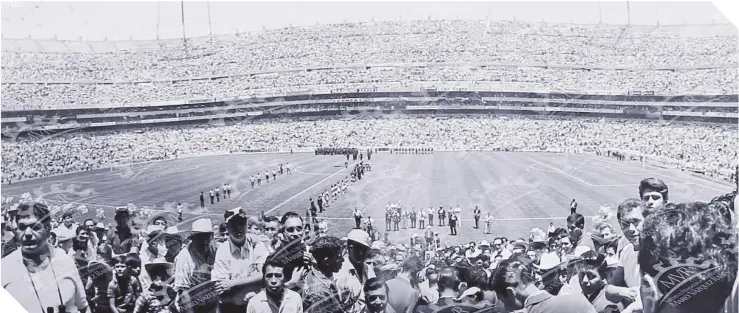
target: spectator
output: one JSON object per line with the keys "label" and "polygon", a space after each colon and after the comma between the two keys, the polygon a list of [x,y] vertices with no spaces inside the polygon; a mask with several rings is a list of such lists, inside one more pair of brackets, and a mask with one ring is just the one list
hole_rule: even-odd
{"label": "spectator", "polygon": [[269,256],[263,266],[262,273],[265,286],[265,289],[256,294],[248,303],[246,313],[276,312],[289,313],[303,313],[303,303],[299,294],[289,289],[285,288],[284,281],[285,283],[284,266],[278,260],[271,256]]}
{"label": "spectator", "polygon": [[401,269],[396,277],[387,281],[388,291],[388,305],[392,307],[395,312],[402,313],[413,313],[420,296],[419,291],[415,288],[419,285],[417,281],[418,273],[424,268],[421,260],[414,256],[405,259],[402,255],[399,260],[402,265]]}

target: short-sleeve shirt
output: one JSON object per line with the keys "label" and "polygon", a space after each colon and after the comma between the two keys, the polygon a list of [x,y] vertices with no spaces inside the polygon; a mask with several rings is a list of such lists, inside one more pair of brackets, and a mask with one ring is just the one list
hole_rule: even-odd
{"label": "short-sleeve shirt", "polygon": [[[219,244],[215,254],[214,264],[211,278],[213,281],[241,279],[257,274],[261,273],[261,268],[258,267],[257,256],[249,240],[241,247],[234,245],[229,238],[227,240]],[[229,303],[240,305],[245,305],[244,297],[248,292],[255,291],[248,288],[234,288],[221,295],[222,301]]]}
{"label": "short-sleeve shirt", "polygon": [[136,278],[132,277],[127,281],[123,282],[118,280],[117,276],[108,284],[107,297],[115,300],[115,305],[121,312],[129,312],[133,310],[137,298],[142,292],[139,284]]}
{"label": "short-sleeve shirt", "polygon": [[114,253],[118,255],[127,253],[131,251],[133,247],[139,248],[140,244],[137,237],[132,230],[126,234],[119,232],[117,228],[112,228],[109,232],[107,236],[108,242],[112,249]]}
{"label": "short-sleeve shirt", "polygon": [[2,259],[1,276],[2,286],[28,312],[46,312],[47,307],[57,308],[60,304],[60,297],[65,307],[67,312],[75,312],[88,307],[84,286],[80,278],[74,259],[60,249],[53,249],[50,261],[43,264],[32,272],[26,267],[20,250],[15,251]]}
{"label": "short-sleeve shirt", "polygon": [[247,306],[246,313],[303,313],[302,299],[298,293],[285,288],[282,300],[279,307],[269,298],[264,290],[260,292],[252,298],[250,300]]}

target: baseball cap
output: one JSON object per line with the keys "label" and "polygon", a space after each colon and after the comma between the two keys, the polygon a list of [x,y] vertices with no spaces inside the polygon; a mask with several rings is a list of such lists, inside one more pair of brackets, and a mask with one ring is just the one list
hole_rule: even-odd
{"label": "baseball cap", "polygon": [[347,239],[360,244],[366,247],[371,247],[371,239],[369,235],[366,231],[359,229],[353,229],[348,233],[347,238]]}
{"label": "baseball cap", "polygon": [[224,213],[224,218],[226,223],[229,223],[232,219],[236,218],[237,220],[242,219],[245,221],[248,219],[247,215],[244,213],[242,207],[238,207],[230,210],[226,210]]}

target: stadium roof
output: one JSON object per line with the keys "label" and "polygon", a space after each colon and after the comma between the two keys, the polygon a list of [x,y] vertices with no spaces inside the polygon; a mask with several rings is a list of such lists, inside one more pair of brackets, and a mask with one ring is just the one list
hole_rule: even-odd
{"label": "stadium roof", "polygon": [[[181,39],[184,35],[188,38],[261,31],[267,29],[348,22],[358,22],[439,19],[510,20],[557,23],[596,24],[601,22],[605,24],[662,25],[725,24],[729,22],[717,8],[709,2],[461,2],[210,2],[204,1],[127,2],[2,2],[2,32],[4,51],[74,52],[68,42],[54,43],[62,41],[78,42],[84,45],[114,41],[124,45],[113,48],[127,50],[125,41],[137,47],[144,41],[152,41],[144,45],[158,46],[165,39]],[[85,47],[81,50],[106,51],[104,47]],[[737,30],[731,26],[732,35]]]}

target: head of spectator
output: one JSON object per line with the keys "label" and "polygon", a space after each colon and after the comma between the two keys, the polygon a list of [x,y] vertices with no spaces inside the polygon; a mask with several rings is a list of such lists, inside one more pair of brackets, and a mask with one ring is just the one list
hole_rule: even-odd
{"label": "head of spectator", "polygon": [[617,219],[625,238],[633,245],[635,251],[640,251],[640,243],[642,230],[645,217],[648,212],[644,205],[644,202],[638,199],[630,198],[621,203],[618,207],[617,212]]}
{"label": "head of spectator", "polygon": [[132,226],[131,214],[127,207],[120,207],[115,210],[114,220],[119,231],[129,231]]}
{"label": "head of spectator", "polygon": [[75,239],[76,239],[81,242],[86,242],[88,241],[90,237],[90,232],[89,234],[88,228],[83,225],[76,227],[75,234]]}
{"label": "head of spectator", "polygon": [[369,279],[364,283],[363,290],[364,288],[365,301],[367,305],[367,313],[384,313],[387,306],[388,298],[388,288],[385,282],[381,281],[378,277],[374,277]]}
{"label": "head of spectator", "polygon": [[94,234],[96,224],[94,220],[92,219],[85,219],[82,225],[83,226],[87,229],[89,235],[91,236],[95,234],[95,232]]}
{"label": "head of spectator", "polygon": [[135,277],[139,276],[141,272],[141,260],[138,253],[129,253],[125,255],[125,263],[129,270],[131,275]]}
{"label": "head of spectator", "polygon": [[573,213],[567,217],[567,228],[570,239],[573,244],[577,243],[583,235],[583,232],[585,228],[585,220],[584,216],[578,213]]}
{"label": "head of spectator", "polygon": [[302,240],[304,234],[303,230],[304,226],[302,216],[294,212],[287,212],[282,216],[281,221],[281,229],[282,239],[284,243],[287,243],[296,240]]}
{"label": "head of spectator", "polygon": [[246,221],[246,225],[248,233],[252,235],[257,236],[262,234],[263,224],[263,222],[256,216],[250,216]]}
{"label": "head of spectator", "polygon": [[240,207],[235,209],[227,210],[224,214],[224,218],[227,228],[228,237],[231,243],[239,247],[243,246],[246,241],[247,216]]}
{"label": "head of spectator", "polygon": [[728,296],[732,293],[737,271],[737,234],[729,214],[709,204],[697,202],[675,205],[666,205],[662,210],[650,213],[644,222],[638,261],[642,276],[641,297],[645,313],[662,312],[720,312]]}
{"label": "head of spectator", "polygon": [[131,277],[131,271],[126,264],[126,255],[117,255],[112,261],[113,270],[115,275],[117,279],[127,279]]}
{"label": "head of spectator", "polygon": [[482,290],[488,290],[488,276],[483,267],[478,266],[474,266],[467,268],[466,280],[467,288],[477,288],[481,291],[467,294],[468,299],[464,300],[472,300],[472,302],[478,302],[483,300],[483,294]]}
{"label": "head of spectator", "polygon": [[571,240],[571,237],[566,234],[562,234],[561,236],[560,234],[558,241],[558,245],[561,257],[562,256],[569,255],[573,254],[575,248]]}
{"label": "head of spectator", "polygon": [[417,286],[419,278],[418,273],[424,268],[423,263],[419,257],[415,256],[411,256],[401,262],[401,270],[397,275],[404,277],[409,281],[410,281],[413,286]]}
{"label": "head of spectator", "polygon": [[332,277],[333,273],[337,273],[341,268],[343,261],[342,253],[343,249],[340,239],[332,236],[318,237],[313,243],[311,253],[316,261],[316,268],[328,277]]}
{"label": "head of spectator", "polygon": [[645,207],[650,211],[662,209],[668,200],[668,188],[662,180],[654,178],[645,178],[640,182],[639,187],[639,195],[641,199],[645,202]]}
{"label": "head of spectator", "polygon": [[587,251],[581,255],[579,260],[575,261],[575,272],[577,273],[583,294],[589,297],[597,294],[606,286],[609,268],[608,268],[605,255],[592,251]]}
{"label": "head of spectator", "polygon": [[270,294],[273,298],[277,299],[281,299],[285,289],[285,276],[284,269],[285,265],[276,258],[269,256],[263,266],[262,271],[263,279],[265,287],[265,291]]}
{"label": "head of spectator", "polygon": [[98,246],[96,252],[97,260],[111,266],[113,265],[112,263],[113,259],[112,254],[113,254],[112,249],[108,244],[103,243]]}
{"label": "head of spectator", "polygon": [[536,270],[533,266],[532,261],[526,257],[518,256],[501,262],[493,274],[493,281],[491,287],[498,297],[509,311],[519,310],[523,309],[525,300],[532,294],[539,292],[539,288],[535,287],[536,274]]}
{"label": "head of spectator", "polygon": [[153,219],[152,224],[158,227],[159,229],[164,230],[168,227],[168,222],[166,218],[166,217],[159,215],[161,216],[157,216]]}
{"label": "head of spectator", "polygon": [[73,215],[74,217],[74,211],[70,210],[66,211],[62,214],[62,223],[66,228],[71,229],[72,226],[74,222]]}
{"label": "head of spectator", "polygon": [[359,229],[352,229],[347,236],[347,249],[349,261],[357,268],[362,267],[368,256],[370,248],[370,242],[371,240],[369,234],[363,230]]}
{"label": "head of spectator", "polygon": [[269,239],[273,239],[279,230],[280,226],[280,222],[278,218],[274,216],[266,216],[263,221],[264,225],[264,235],[268,237]]}
{"label": "head of spectator", "polygon": [[206,218],[201,218],[193,222],[191,226],[190,243],[195,251],[203,255],[207,254],[210,250],[212,242],[213,236],[213,228],[211,220]]}
{"label": "head of spectator", "polygon": [[438,280],[437,284],[440,298],[456,298],[459,291],[461,282],[459,269],[452,267],[444,267],[439,271],[438,276]]}

